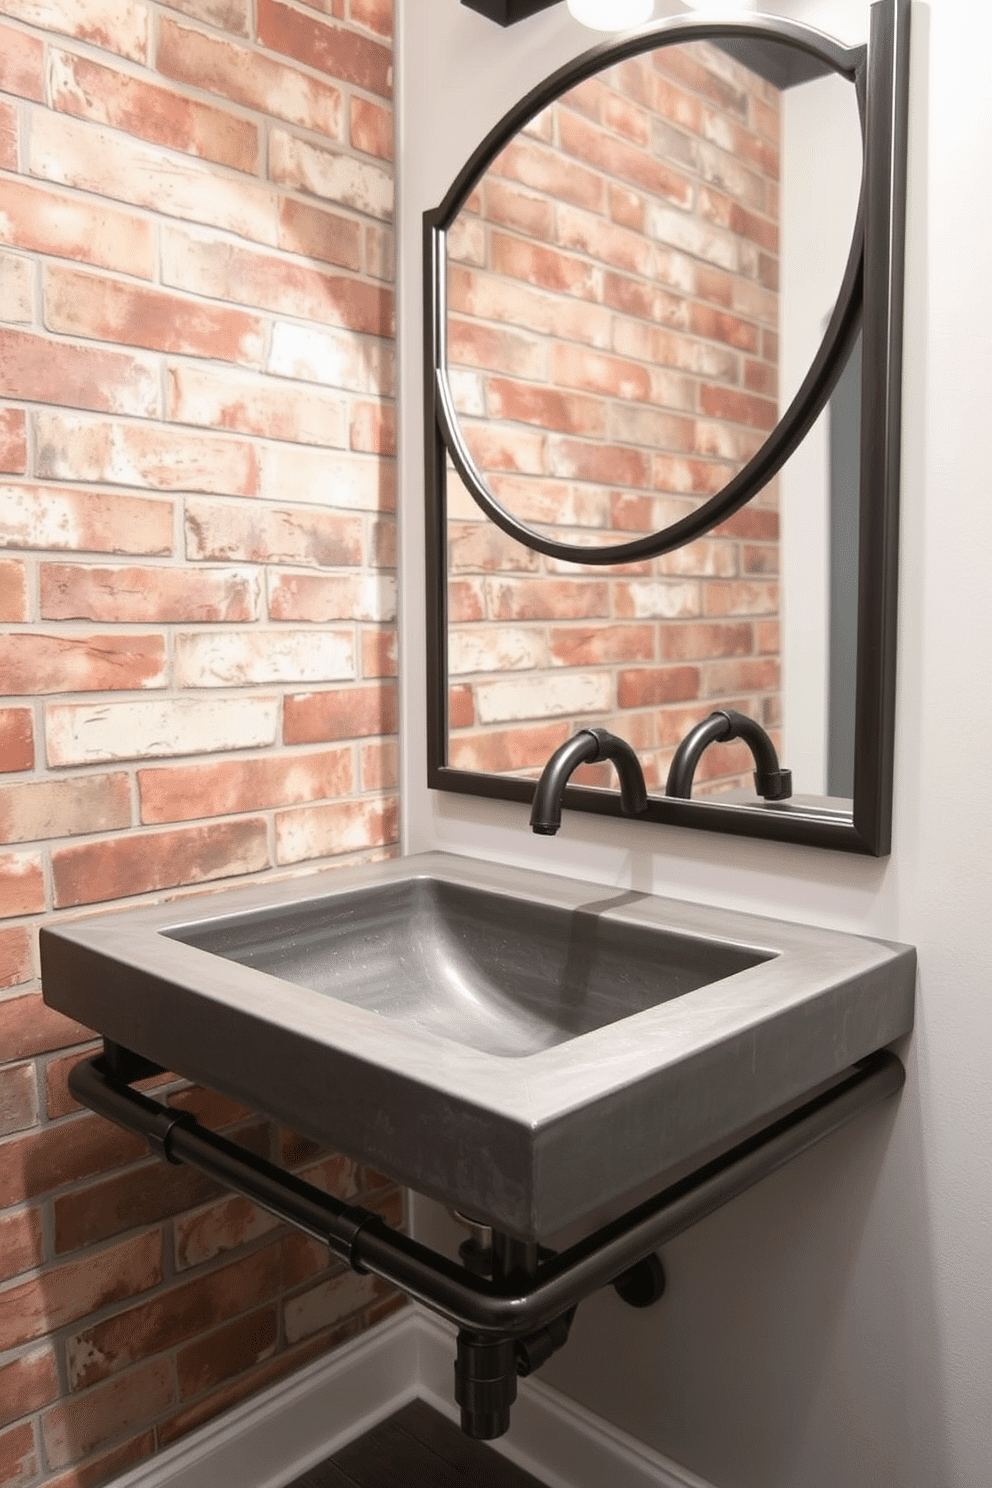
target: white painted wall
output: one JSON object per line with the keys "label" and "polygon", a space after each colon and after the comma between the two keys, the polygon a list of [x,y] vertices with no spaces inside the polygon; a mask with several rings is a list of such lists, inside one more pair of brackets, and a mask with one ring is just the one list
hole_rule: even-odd
{"label": "white painted wall", "polygon": [[[838,293],[853,237],[861,175],[862,147],[855,88],[847,80],[833,74],[787,90],[783,95],[780,216],[780,406],[784,411],[811,365]],[[829,416],[826,409],[780,474],[783,740],[782,755],[800,792],[824,795],[827,789],[829,646]]]}
{"label": "white painted wall", "polygon": [[[451,0],[400,0],[402,333],[404,802],[407,849],[440,848],[915,942],[922,962],[917,1027],[908,1051],[908,1085],[898,1104],[869,1118],[708,1220],[667,1250],[670,1292],[655,1311],[636,1315],[605,1294],[582,1306],[570,1346],[545,1371],[552,1383],[722,1488],[988,1488],[992,1477],[992,974],[992,862],[986,780],[992,706],[987,664],[992,531],[988,513],[988,389],[992,382],[992,296],[990,290],[992,132],[987,124],[992,10],[974,0],[917,0],[914,7],[904,422],[901,610],[894,850],[886,862],[569,814],[559,838],[532,837],[522,808],[426,792],[424,759],[420,307],[420,211],[438,201],[460,162],[512,98],[585,43],[561,7],[503,33]],[[807,0],[801,17],[857,41],[865,7],[854,0]]]}

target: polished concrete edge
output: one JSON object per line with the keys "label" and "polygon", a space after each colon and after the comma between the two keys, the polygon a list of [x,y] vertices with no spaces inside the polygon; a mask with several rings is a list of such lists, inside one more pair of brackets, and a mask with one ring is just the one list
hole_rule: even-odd
{"label": "polished concrete edge", "polygon": [[[371,1331],[257,1395],[158,1455],[154,1460],[114,1480],[113,1488],[216,1488],[220,1484],[237,1483],[239,1488],[281,1488],[418,1397],[451,1419],[458,1420],[453,1394],[454,1331],[413,1305]],[[521,1380],[510,1433],[493,1445],[503,1455],[553,1488],[640,1488],[712,1488],[708,1484],[535,1379]]]}

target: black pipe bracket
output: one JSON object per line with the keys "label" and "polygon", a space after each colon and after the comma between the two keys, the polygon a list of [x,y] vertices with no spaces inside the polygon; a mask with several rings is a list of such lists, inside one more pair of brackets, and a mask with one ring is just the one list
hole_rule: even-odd
{"label": "black pipe bracket", "polygon": [[491,1275],[477,1274],[392,1228],[371,1210],[344,1203],[204,1127],[191,1114],[177,1111],[132,1088],[130,1080],[143,1078],[161,1068],[108,1042],[103,1056],[80,1061],[68,1077],[71,1093],[83,1105],[144,1139],[167,1162],[189,1164],[321,1242],[356,1271],[374,1273],[460,1328],[457,1386],[465,1432],[486,1440],[507,1430],[517,1374],[529,1373],[565,1343],[577,1303],[608,1284],[633,1306],[650,1306],[664,1291],[664,1273],[653,1252],[872,1106],[899,1092],[906,1076],[897,1056],[883,1049],[845,1071],[827,1088],[664,1190],[556,1255],[501,1236],[506,1253],[531,1254],[532,1265],[495,1266]]}

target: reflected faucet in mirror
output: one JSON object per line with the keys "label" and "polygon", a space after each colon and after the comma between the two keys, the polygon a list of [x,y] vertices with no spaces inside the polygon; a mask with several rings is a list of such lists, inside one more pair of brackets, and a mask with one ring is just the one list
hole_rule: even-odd
{"label": "reflected faucet in mirror", "polygon": [[640,816],[647,810],[648,799],[644,775],[636,754],[627,742],[604,729],[590,728],[581,731],[555,750],[545,765],[535,791],[530,818],[532,832],[542,835],[555,835],[560,828],[563,797],[568,780],[579,765],[612,760],[619,776],[621,807],[626,816]]}
{"label": "reflected faucet in mirror", "polygon": [[755,765],[754,781],[757,794],[769,801],[782,801],[792,796],[792,772],[780,766],[776,750],[771,738],[756,720],[732,708],[715,711],[690,731],[677,748],[667,777],[666,795],[673,798],[690,799],[694,774],[703,752],[713,743],[741,739],[749,746]]}

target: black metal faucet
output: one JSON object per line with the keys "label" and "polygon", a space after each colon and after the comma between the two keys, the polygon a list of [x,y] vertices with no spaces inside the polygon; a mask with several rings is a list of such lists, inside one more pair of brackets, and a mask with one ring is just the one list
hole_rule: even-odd
{"label": "black metal faucet", "polygon": [[732,709],[716,710],[692,729],[679,745],[672,760],[666,784],[666,796],[689,800],[691,796],[693,777],[701,755],[710,744],[740,738],[749,746],[755,765],[754,780],[757,793],[767,800],[776,801],[792,797],[792,771],[780,767],[776,750],[764,728],[751,717]]}
{"label": "black metal faucet", "polygon": [[599,727],[581,730],[562,745],[549,758],[536,787],[530,818],[531,829],[537,834],[554,835],[560,830],[563,795],[566,784],[579,764],[612,760],[616,767],[620,782],[621,807],[624,813],[631,816],[641,815],[647,810],[648,798],[642,769],[633,748],[624,740]]}

